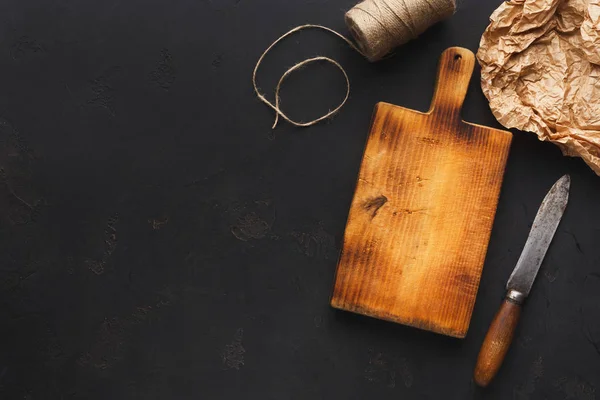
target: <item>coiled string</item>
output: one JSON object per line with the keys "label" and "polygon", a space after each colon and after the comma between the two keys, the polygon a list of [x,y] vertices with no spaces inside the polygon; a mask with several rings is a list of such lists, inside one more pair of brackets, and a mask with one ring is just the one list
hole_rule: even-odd
{"label": "coiled string", "polygon": [[[260,57],[254,69],[252,79],[254,90],[260,100],[274,110],[276,114],[272,129],[276,127],[280,117],[295,126],[302,127],[310,126],[330,117],[339,111],[348,99],[350,91],[350,82],[347,74],[341,65],[336,61],[328,57],[322,56],[313,57],[302,61],[298,63],[286,70],[279,80],[275,90],[275,104],[268,100],[260,91],[256,82],[256,76],[260,65],[267,53],[278,43],[288,36],[301,30],[310,28],[321,29],[331,33],[345,41],[348,45],[359,53],[364,56],[364,53],[353,43],[347,38],[332,29],[319,25],[306,24],[295,28],[289,31],[280,37],[267,48]],[[312,63],[322,61],[331,63],[341,71],[345,79],[347,88],[345,96],[341,103],[337,107],[326,114],[313,120],[306,122],[302,122],[294,121],[279,108],[280,98],[279,94],[282,83],[291,73],[308,64]]]}
{"label": "coiled string", "polygon": [[[343,67],[336,61],[328,57],[320,56],[309,58],[298,63],[286,70],[277,83],[274,103],[268,100],[264,94],[259,90],[257,83],[257,73],[260,65],[268,52],[281,41],[294,33],[304,29],[320,29],[332,34],[343,40],[353,49],[371,61],[377,61],[386,55],[394,48],[415,38],[430,26],[450,16],[455,12],[456,6],[455,0],[365,0],[357,5],[347,12],[345,17],[346,23],[355,39],[357,44],[336,31],[321,25],[306,24],[294,28],[278,38],[262,53],[253,71],[252,80],[254,90],[258,98],[277,113],[272,128],[276,128],[280,117],[296,127],[307,127],[315,124],[336,114],[344,105],[349,97],[350,89],[350,84],[348,76]],[[341,71],[346,81],[346,94],[339,105],[322,116],[307,122],[294,121],[281,110],[279,93],[283,82],[291,73],[308,64],[321,61],[329,62]]]}

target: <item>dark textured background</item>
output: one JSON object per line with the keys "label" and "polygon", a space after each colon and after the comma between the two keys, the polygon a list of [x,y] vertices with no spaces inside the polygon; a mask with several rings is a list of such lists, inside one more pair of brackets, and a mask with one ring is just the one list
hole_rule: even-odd
{"label": "dark textured background", "polygon": [[[353,0],[303,1],[249,0],[3,0],[0,5],[0,391],[1,399],[297,399],[600,399],[600,298],[600,179],[578,159],[563,158],[556,146],[538,142],[534,135],[516,132],[470,331],[463,341],[333,310],[328,305],[337,255],[374,103],[385,101],[420,110],[428,109],[440,52],[456,44],[475,51],[489,16],[500,1],[463,0],[457,15],[397,51],[393,58],[371,65],[337,39],[322,32],[304,32],[282,44],[267,60],[259,75],[260,86],[270,93],[283,70],[305,56],[324,54],[340,60],[351,78],[352,94],[346,107],[332,121],[303,130],[284,123],[271,132],[272,114],[253,94],[249,77],[258,55],[279,35],[302,22],[320,23],[345,33],[342,13],[353,5]],[[519,255],[539,203],[553,182],[566,172],[572,175],[571,201],[524,312],[516,340],[497,379],[486,392],[474,389],[471,378],[478,349],[503,295],[505,282]],[[307,119],[336,104],[344,90],[344,81],[332,65],[311,66],[291,78],[283,90],[284,108],[297,118]],[[479,88],[477,69],[463,111],[464,120],[498,127]]]}

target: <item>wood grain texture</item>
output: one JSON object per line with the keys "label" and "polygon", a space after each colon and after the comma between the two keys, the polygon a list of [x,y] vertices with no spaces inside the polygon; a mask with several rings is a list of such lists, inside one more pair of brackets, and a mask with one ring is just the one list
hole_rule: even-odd
{"label": "wood grain texture", "polygon": [[474,380],[479,386],[486,387],[491,381],[499,369],[511,344],[514,334],[521,312],[521,306],[507,299],[505,299],[495,317],[487,333],[478,357],[474,375]]}
{"label": "wood grain texture", "polygon": [[349,213],[331,301],[333,307],[404,324],[456,337],[466,336],[478,288],[512,136],[509,132],[463,122],[460,118],[460,111],[474,66],[474,55],[469,50],[455,47],[446,50],[441,57],[436,88],[430,110],[424,113],[385,103],[376,104],[370,133],[366,146],[354,196]]}

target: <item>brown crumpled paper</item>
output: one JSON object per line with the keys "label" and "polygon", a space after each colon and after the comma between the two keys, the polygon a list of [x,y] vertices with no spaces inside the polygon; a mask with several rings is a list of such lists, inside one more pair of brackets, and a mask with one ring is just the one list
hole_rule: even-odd
{"label": "brown crumpled paper", "polygon": [[565,155],[581,157],[600,176],[600,0],[510,0],[503,3],[490,17],[491,22],[482,36],[477,57],[482,67],[481,75],[483,92],[490,102],[491,110],[499,122],[507,128],[515,128],[536,133],[540,140],[548,140],[558,145]]}

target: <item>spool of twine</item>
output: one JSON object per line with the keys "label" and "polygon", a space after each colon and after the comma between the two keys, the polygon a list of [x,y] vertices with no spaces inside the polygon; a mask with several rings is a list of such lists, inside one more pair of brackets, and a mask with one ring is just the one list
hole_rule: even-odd
{"label": "spool of twine", "polygon": [[[342,66],[336,61],[330,58],[322,56],[313,57],[302,61],[289,68],[280,78],[275,90],[275,103],[271,102],[259,89],[256,80],[258,69],[266,54],[279,42],[290,35],[301,30],[309,28],[321,29],[334,35],[346,42],[349,46],[372,62],[379,60],[395,48],[415,38],[432,25],[451,16],[456,11],[456,0],[365,0],[354,7],[345,14],[345,21],[350,31],[355,40],[356,44],[339,33],[324,26],[307,24],[296,27],[281,36],[266,49],[260,57],[254,69],[252,79],[254,90],[259,99],[275,111],[276,115],[272,128],[276,127],[280,117],[295,126],[302,127],[310,126],[332,116],[340,110],[349,97],[350,85],[348,77]],[[347,88],[345,96],[339,105],[322,116],[307,122],[294,121],[281,110],[279,92],[283,81],[293,72],[312,62],[329,62],[338,68],[345,77]]]}
{"label": "spool of twine", "polygon": [[456,0],[365,0],[355,6],[345,14],[346,24],[361,51],[371,62],[379,60],[395,48],[415,38],[432,25],[453,15],[456,9]]}

